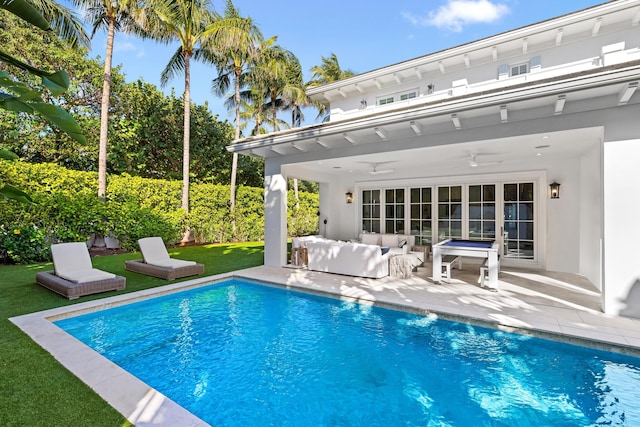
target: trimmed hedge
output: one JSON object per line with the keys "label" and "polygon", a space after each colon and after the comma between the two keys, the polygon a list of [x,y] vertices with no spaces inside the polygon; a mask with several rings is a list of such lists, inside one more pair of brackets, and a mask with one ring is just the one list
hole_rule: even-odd
{"label": "trimmed hedge", "polygon": [[[203,183],[190,183],[190,212],[186,216],[180,206],[182,182],[134,177],[127,175],[109,176],[107,202],[100,201],[97,196],[97,173],[70,170],[54,164],[31,164],[18,161],[13,162],[1,161],[0,166],[0,178],[26,191],[36,201],[32,206],[0,199],[0,255],[16,263],[31,263],[50,259],[49,245],[56,242],[85,240],[92,234],[104,236],[112,235],[119,240],[123,248],[131,250],[137,249],[137,239],[149,236],[161,236],[168,245],[177,243],[188,226],[197,243],[244,241],[261,241],[264,237],[264,192],[262,188],[239,186],[236,191],[236,208],[232,218],[229,207],[229,186]],[[289,204],[288,219],[289,235],[317,234],[319,195],[300,191],[298,202],[290,191],[288,195]],[[235,219],[235,231],[231,219]]]}

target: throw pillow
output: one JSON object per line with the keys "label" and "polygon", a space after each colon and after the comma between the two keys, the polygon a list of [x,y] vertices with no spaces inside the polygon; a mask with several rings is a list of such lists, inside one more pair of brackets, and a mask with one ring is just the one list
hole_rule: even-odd
{"label": "throw pillow", "polygon": [[403,248],[406,244],[407,246],[407,241],[408,240],[404,239],[400,241],[398,246],[401,248]]}

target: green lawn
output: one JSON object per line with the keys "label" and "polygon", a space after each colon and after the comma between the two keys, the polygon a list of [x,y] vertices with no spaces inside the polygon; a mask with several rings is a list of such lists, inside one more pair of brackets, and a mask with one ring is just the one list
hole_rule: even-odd
{"label": "green lawn", "polygon": [[[139,253],[129,253],[92,258],[94,267],[127,277],[126,290],[89,296],[70,301],[36,284],[35,279],[36,271],[52,269],[51,263],[22,266],[0,266],[0,378],[0,426],[127,426],[131,424],[121,415],[11,323],[8,318],[43,310],[106,297],[122,293],[142,290],[180,281],[167,281],[130,272],[124,270],[124,261],[132,259],[140,259]],[[263,243],[243,243],[239,244],[211,245],[173,248],[168,251],[172,257],[196,261],[205,265],[205,275],[214,275],[263,264]]]}

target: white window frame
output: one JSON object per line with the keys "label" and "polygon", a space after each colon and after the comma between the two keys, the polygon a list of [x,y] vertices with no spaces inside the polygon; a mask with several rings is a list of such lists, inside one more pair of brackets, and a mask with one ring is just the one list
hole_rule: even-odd
{"label": "white window frame", "polygon": [[[524,63],[513,64],[515,65],[510,65],[509,70],[509,76],[512,77],[528,74],[530,69],[529,64],[528,62],[522,62]],[[524,71],[522,71],[522,67],[524,67]],[[518,71],[514,73],[514,70]]]}
{"label": "white window frame", "polygon": [[393,95],[389,96],[386,96],[377,98],[377,102],[375,103],[379,106],[382,106],[390,104],[395,102],[395,99]]}

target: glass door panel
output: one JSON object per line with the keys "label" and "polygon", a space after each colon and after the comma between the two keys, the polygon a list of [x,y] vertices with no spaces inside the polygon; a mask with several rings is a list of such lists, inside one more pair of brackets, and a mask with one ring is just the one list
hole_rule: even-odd
{"label": "glass door panel", "polygon": [[438,188],[438,242],[450,238],[462,238],[462,186],[443,186]]}
{"label": "glass door panel", "polygon": [[504,256],[507,258],[524,259],[534,259],[535,255],[535,229],[534,214],[535,210],[534,189],[534,184],[531,182],[513,183],[504,184],[503,188],[504,194],[504,201],[503,205],[504,213]]}
{"label": "glass door panel", "polygon": [[495,229],[496,231],[495,211],[496,207],[495,192],[495,184],[487,185],[468,185],[469,194],[468,209],[469,218],[468,222],[469,228],[469,239],[474,240],[492,240],[496,238]]}
{"label": "glass door panel", "polygon": [[385,233],[399,233],[401,234],[405,232],[405,208],[404,199],[405,189],[401,188],[402,189],[389,189],[385,190]]}
{"label": "glass door panel", "polygon": [[424,188],[412,188],[409,190],[410,200],[410,234],[415,235],[415,244],[429,246],[433,243],[432,240],[432,190],[429,186]]}
{"label": "glass door panel", "polygon": [[381,210],[380,201],[380,190],[362,190],[362,231],[374,233],[380,233]]}

